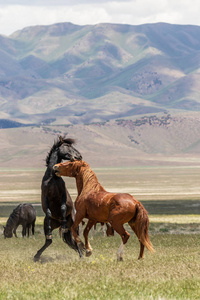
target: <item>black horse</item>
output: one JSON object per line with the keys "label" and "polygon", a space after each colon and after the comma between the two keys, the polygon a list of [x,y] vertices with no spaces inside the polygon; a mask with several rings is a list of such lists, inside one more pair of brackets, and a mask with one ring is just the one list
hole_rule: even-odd
{"label": "black horse", "polygon": [[42,208],[45,214],[44,225],[44,232],[46,237],[45,244],[38,251],[34,257],[35,262],[39,260],[41,255],[45,249],[51,245],[52,241],[52,231],[60,226],[61,229],[63,240],[73,249],[79,252],[80,257],[82,256],[82,252],[78,248],[76,243],[72,237],[71,228],[73,224],[74,214],[74,208],[72,200],[65,186],[65,182],[61,177],[57,177],[54,173],[53,166],[63,160],[81,160],[82,158],[81,154],[73,147],[74,141],[73,139],[67,139],[63,137],[59,137],[59,139],[55,142],[46,158],[46,164],[47,168],[43,178],[41,186],[41,196]]}
{"label": "black horse", "polygon": [[19,225],[22,225],[22,236],[25,237],[27,232],[29,238],[29,230],[32,225],[32,233],[34,236],[34,230],[36,217],[36,213],[34,207],[30,204],[19,204],[13,211],[10,215],[8,219],[5,227],[3,233],[5,238],[11,238],[14,232],[15,237],[17,237],[16,230]]}

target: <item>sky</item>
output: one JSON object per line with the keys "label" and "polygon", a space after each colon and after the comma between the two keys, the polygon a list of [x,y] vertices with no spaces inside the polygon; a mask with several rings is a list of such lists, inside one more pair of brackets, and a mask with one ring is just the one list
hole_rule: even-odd
{"label": "sky", "polygon": [[138,25],[141,24],[163,22],[174,24],[200,25],[200,19],[199,15],[200,9],[200,0],[114,0],[30,0],[0,0],[0,35],[4,35],[8,36],[14,32],[29,26],[42,25],[48,25],[63,22],[70,22],[79,25],[83,25],[103,23],[112,23]]}

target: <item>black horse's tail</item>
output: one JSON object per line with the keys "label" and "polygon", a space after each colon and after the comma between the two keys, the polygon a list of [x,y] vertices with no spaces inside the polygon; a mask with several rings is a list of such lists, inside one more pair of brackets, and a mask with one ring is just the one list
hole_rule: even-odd
{"label": "black horse's tail", "polygon": [[78,247],[77,244],[74,239],[73,239],[71,230],[68,229],[66,233],[65,231],[62,235],[63,240],[68,246],[76,251],[78,251]]}
{"label": "black horse's tail", "polygon": [[68,231],[63,233],[62,236],[63,240],[69,247],[78,252],[80,257],[84,256],[83,255],[84,249],[80,249],[77,244],[75,240],[73,238],[71,230],[68,229]]}
{"label": "black horse's tail", "polygon": [[[77,244],[72,235],[71,229],[71,225],[72,226],[74,221],[73,219],[73,215],[68,215],[67,220],[67,224],[66,224],[68,229],[66,230],[68,231],[63,232],[62,235],[63,240],[69,247],[78,252],[80,257],[84,256],[83,255],[83,249],[80,249]],[[78,232],[77,232],[78,234],[80,233]]]}

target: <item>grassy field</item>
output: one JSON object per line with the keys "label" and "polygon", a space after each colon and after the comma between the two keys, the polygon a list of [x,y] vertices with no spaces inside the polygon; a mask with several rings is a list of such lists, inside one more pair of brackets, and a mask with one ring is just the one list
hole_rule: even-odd
{"label": "grassy field", "polygon": [[0,276],[1,280],[0,299],[200,299],[200,234],[181,234],[153,233],[151,229],[151,239],[156,251],[153,255],[145,251],[145,258],[140,261],[136,260],[139,253],[139,244],[136,238],[132,234],[126,248],[123,262],[116,262],[116,252],[121,242],[118,236],[109,238],[103,237],[100,231],[90,238],[91,244],[93,248],[93,256],[79,260],[77,253],[72,250],[58,237],[58,233],[55,233],[53,243],[50,248],[46,250],[42,257],[41,262],[37,263],[33,263],[33,257],[37,250],[43,245],[44,237],[38,231],[38,227],[35,238],[26,239],[18,238],[14,238],[7,240],[1,238],[0,263]]}
{"label": "grassy field", "polygon": [[[40,262],[35,263],[32,258],[44,242],[44,238],[42,226],[43,220],[43,213],[39,204],[40,200],[40,186],[43,170],[5,170],[0,176],[0,194],[1,198],[0,207],[0,300],[9,299],[25,300],[32,299],[115,299],[200,299],[200,227],[199,172],[198,168],[172,168],[109,169],[96,169],[95,171],[100,181],[109,191],[126,191],[134,195],[142,202],[149,212],[150,222],[150,237],[156,251],[153,255],[145,251],[145,259],[138,261],[137,259],[139,252],[139,244],[137,239],[131,231],[126,227],[131,235],[126,247],[123,262],[117,262],[116,254],[121,242],[120,238],[116,233],[114,237],[104,237],[98,226],[97,232],[90,232],[90,241],[93,248],[93,253],[91,257],[80,260],[77,253],[69,248],[59,237],[58,230],[53,232],[53,243],[43,254]],[[28,239],[21,237],[21,227],[17,229],[19,238],[4,239],[2,234],[3,228],[10,213],[19,202],[29,202],[34,203],[37,213],[36,232],[35,236]],[[74,180],[66,178],[68,188],[74,200],[76,194]]]}

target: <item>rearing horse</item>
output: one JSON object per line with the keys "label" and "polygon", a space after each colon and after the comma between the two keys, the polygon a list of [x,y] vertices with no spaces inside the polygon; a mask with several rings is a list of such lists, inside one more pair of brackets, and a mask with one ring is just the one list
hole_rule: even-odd
{"label": "rearing horse", "polygon": [[34,261],[38,261],[41,255],[45,249],[51,245],[52,241],[52,231],[57,228],[61,227],[63,235],[63,239],[70,247],[79,252],[79,255],[82,256],[81,252],[72,238],[71,231],[70,229],[73,223],[73,219],[74,209],[72,200],[65,186],[64,179],[56,177],[53,168],[54,164],[62,161],[63,160],[69,160],[82,159],[81,154],[73,147],[74,141],[73,139],[66,139],[63,137],[59,137],[59,139],[55,142],[46,158],[46,164],[47,168],[42,180],[41,189],[41,196],[42,208],[45,214],[44,225],[44,230],[46,238],[44,246],[39,250],[34,257]]}
{"label": "rearing horse", "polygon": [[122,238],[122,243],[117,253],[117,260],[123,260],[123,254],[124,246],[127,242],[130,236],[130,234],[124,229],[123,224],[128,223],[140,241],[140,251],[138,259],[143,258],[144,256],[144,246],[150,251],[155,252],[149,238],[148,234],[149,220],[147,212],[141,203],[135,199],[130,194],[124,193],[111,193],[106,191],[99,182],[95,174],[87,163],[83,161],[75,161],[73,162],[69,162],[56,164],[53,168],[57,176],[64,176],[75,177],[77,186],[78,194],[75,204],[76,213],[74,223],[71,228],[74,237],[79,247],[83,248],[83,244],[77,233],[77,227],[84,217],[89,219],[83,234],[85,239],[86,256],[92,255],[92,249],[88,240],[88,234],[93,225],[97,222],[109,222],[113,228]]}

